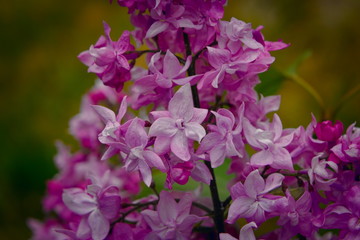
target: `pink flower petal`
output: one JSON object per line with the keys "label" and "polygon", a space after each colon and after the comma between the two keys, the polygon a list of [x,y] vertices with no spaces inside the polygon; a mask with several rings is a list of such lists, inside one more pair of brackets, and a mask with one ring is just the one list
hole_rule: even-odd
{"label": "pink flower petal", "polygon": [[247,177],[244,184],[245,191],[248,196],[254,199],[256,199],[258,195],[259,194],[264,190],[265,186],[265,182],[264,180],[257,169],[253,171],[247,176]]}
{"label": "pink flower petal", "polygon": [[186,138],[185,133],[184,131],[178,131],[172,139],[170,145],[171,150],[176,156],[185,161],[191,160],[190,159],[190,155],[188,143],[188,139]]}
{"label": "pink flower petal", "polygon": [[142,179],[147,186],[149,187],[151,184],[152,180],[152,176],[150,167],[143,161],[139,161],[138,166],[138,168],[140,172]]}
{"label": "pink flower petal", "polygon": [[185,128],[185,134],[187,138],[194,140],[198,142],[200,142],[202,138],[206,135],[206,132],[204,128],[199,123],[193,122],[189,122],[184,124]]}
{"label": "pink flower petal", "polygon": [[83,189],[77,188],[71,188],[69,189],[65,189],[62,196],[62,199],[65,205],[72,211],[80,215],[84,215],[89,213],[95,209],[97,204],[95,199],[94,199],[82,190]]}
{"label": "pink flower petal", "polygon": [[106,219],[105,218],[97,208],[95,211],[94,211],[89,215],[88,222],[90,226],[92,234],[92,238],[95,240],[104,240],[107,235],[110,229],[110,224],[108,220]]}
{"label": "pink flower petal", "polygon": [[269,175],[266,180],[265,186],[264,190],[260,193],[267,193],[271,191],[276,188],[280,187],[282,184],[282,182],[285,177],[282,175],[278,173],[274,173],[270,175]]}
{"label": "pink flower petal", "polygon": [[253,232],[252,228],[257,228],[257,226],[255,222],[250,222],[242,227],[240,231],[239,240],[256,240],[255,235],[254,237],[254,232]]}
{"label": "pink flower petal", "polygon": [[220,233],[219,236],[220,236],[220,240],[239,240],[229,234],[227,233]]}
{"label": "pink flower petal", "polygon": [[148,164],[149,166],[154,167],[158,169],[163,172],[167,171],[163,161],[162,160],[157,154],[149,150],[145,150],[143,153],[144,158]]}
{"label": "pink flower petal", "polygon": [[125,135],[125,139],[127,144],[130,148],[139,147],[145,147],[148,141],[148,137],[145,131],[144,126],[144,121],[136,117],[132,120],[130,125]]}
{"label": "pink flower petal", "polygon": [[154,23],[153,23],[148,30],[146,34],[145,38],[150,38],[154,37],[160,33],[168,29],[169,27],[169,23],[167,22],[162,21],[158,21]]}
{"label": "pink flower petal", "polygon": [[256,153],[251,156],[250,162],[252,166],[262,166],[269,165],[273,164],[275,156],[273,156],[272,152],[269,150],[263,150],[261,151]]}
{"label": "pink flower petal", "polygon": [[171,79],[176,77],[177,75],[178,77],[179,72],[181,69],[182,68],[176,56],[169,50],[168,49],[165,55],[164,60],[163,73],[165,77]]}
{"label": "pink flower petal", "polygon": [[100,117],[104,123],[111,122],[116,122],[116,120],[115,113],[111,110],[105,107],[98,105],[93,105],[92,107],[95,111]]}
{"label": "pink flower petal", "polygon": [[239,218],[241,217],[248,212],[251,206],[254,202],[254,200],[250,198],[246,197],[238,197],[240,198],[236,198],[232,203],[229,208],[228,216],[226,222],[232,224]]}
{"label": "pink flower petal", "polygon": [[175,200],[171,195],[170,193],[166,191],[162,191],[160,194],[160,199],[158,205],[158,211],[160,220],[164,223],[168,223],[170,225],[175,222],[178,216],[178,205]]}
{"label": "pink flower petal", "polygon": [[154,149],[157,154],[162,155],[166,153],[170,152],[170,148],[171,138],[166,136],[159,136],[155,138]]}
{"label": "pink flower petal", "polygon": [[190,86],[190,84],[185,84],[187,85],[182,86],[174,95],[170,101],[169,103],[168,110],[173,118],[176,119],[184,119],[185,122],[188,122],[193,116],[193,103],[192,94]]}
{"label": "pink flower petal", "polygon": [[163,117],[156,120],[155,121],[151,126],[149,130],[149,136],[156,136],[171,137],[175,135],[178,130],[176,126],[175,121],[173,118],[165,117]]}

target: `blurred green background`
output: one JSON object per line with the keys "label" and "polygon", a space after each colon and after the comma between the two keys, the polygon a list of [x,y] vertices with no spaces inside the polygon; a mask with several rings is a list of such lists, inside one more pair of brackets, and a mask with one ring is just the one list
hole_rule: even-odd
{"label": "blurred green background", "polygon": [[[3,0],[0,9],[0,26],[2,30],[0,37],[0,110],[1,153],[0,158],[0,235],[2,240],[29,239],[30,233],[26,226],[26,219],[30,217],[42,219],[41,198],[44,193],[46,179],[51,178],[56,172],[52,160],[55,153],[54,142],[57,138],[69,143],[74,143],[68,132],[68,120],[78,112],[82,95],[93,85],[95,76],[87,73],[86,68],[76,58],[77,54],[86,49],[103,33],[102,20],[107,21],[112,27],[112,37],[116,40],[123,30],[131,28],[126,11],[115,4],[111,5],[105,0],[72,1],[68,0],[56,1],[43,0],[11,1]],[[267,40],[276,40],[280,38],[291,45],[288,49],[273,53],[277,58],[272,70],[284,71],[302,54],[308,51],[312,53],[299,67],[297,74],[310,83],[323,99],[327,110],[336,105],[345,93],[359,85],[360,79],[359,63],[360,49],[360,0],[306,0],[302,1],[282,0],[229,0],[229,6],[225,9],[227,21],[232,16],[253,24],[253,27],[264,24],[263,32]],[[300,124],[307,125],[312,111],[319,118],[321,110],[314,98],[305,90],[293,81],[286,80],[279,92],[282,96],[282,104],[279,113],[285,127],[295,127]],[[348,100],[336,117],[348,124],[360,120],[359,94]]]}

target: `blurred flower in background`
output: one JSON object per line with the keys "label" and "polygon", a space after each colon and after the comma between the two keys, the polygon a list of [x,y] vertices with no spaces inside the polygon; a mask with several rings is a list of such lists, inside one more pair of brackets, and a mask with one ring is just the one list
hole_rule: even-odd
{"label": "blurred flower in background", "polygon": [[[103,32],[102,20],[113,26],[121,26],[121,29],[113,27],[111,35],[116,40],[124,29],[132,30],[126,10],[103,0],[72,1],[68,0],[58,1],[30,0],[28,1],[2,1],[0,11],[0,26],[2,30],[0,37],[0,110],[1,153],[0,162],[0,235],[3,240],[27,239],[31,236],[25,222],[28,217],[42,218],[41,207],[41,197],[45,189],[45,181],[55,175],[55,168],[52,160],[55,153],[54,140],[60,139],[69,144],[76,144],[68,133],[70,118],[79,112],[82,94],[93,85],[96,76],[89,73],[76,56],[97,40]],[[360,53],[360,34],[359,21],[360,1],[354,0],[341,1],[331,0],[296,1],[282,0],[275,1],[258,0],[230,0],[226,9],[226,21],[233,17],[252,23],[253,27],[264,25],[263,33],[267,39],[274,41],[280,36],[284,42],[292,44],[285,50],[274,53],[276,60],[266,78],[268,79],[286,76],[278,93],[283,97],[279,113],[285,127],[294,127],[300,124],[305,125],[311,121],[311,111],[320,121],[322,116],[329,116],[342,121],[346,126],[355,121],[360,122],[360,94],[354,94],[359,87],[360,73],[357,60]],[[296,73],[291,67],[297,66]]]}

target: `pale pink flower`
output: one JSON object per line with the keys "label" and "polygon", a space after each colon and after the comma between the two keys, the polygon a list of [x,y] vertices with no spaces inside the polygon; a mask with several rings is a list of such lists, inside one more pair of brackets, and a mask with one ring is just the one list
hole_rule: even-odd
{"label": "pale pink flower", "polygon": [[157,211],[149,210],[145,210],[141,212],[144,218],[145,222],[149,225],[153,232],[146,239],[162,239],[160,240],[170,239],[185,240],[189,239],[194,224],[207,218],[190,214],[192,203],[192,197],[191,193],[185,193],[180,199],[177,203],[175,199],[169,192],[163,191],[160,194],[160,198],[157,207]]}
{"label": "pale pink flower", "polygon": [[131,122],[129,126],[125,135],[125,141],[126,147],[121,151],[127,154],[125,161],[125,167],[127,171],[139,170],[142,178],[146,185],[150,186],[152,179],[151,171],[151,167],[154,167],[164,172],[166,169],[164,164],[162,160],[156,153],[151,150],[147,148],[148,138],[144,128],[144,121],[138,118],[134,118]]}
{"label": "pale pink flower", "polygon": [[216,125],[209,125],[208,128],[212,131],[204,137],[198,150],[198,153],[208,152],[210,159],[212,167],[215,168],[221,165],[224,161],[225,157],[232,157],[234,156],[243,157],[244,151],[244,145],[241,134],[242,128],[242,124],[241,120],[244,110],[244,105],[241,105],[239,109],[239,118],[237,124],[235,121],[235,117],[229,110],[225,109],[220,109],[216,112],[211,111],[215,115],[216,121]]}
{"label": "pale pink flower", "polygon": [[101,119],[106,125],[105,127],[99,135],[98,138],[100,142],[109,146],[105,153],[102,156],[101,160],[105,160],[109,158],[118,153],[120,149],[124,149],[125,145],[124,141],[121,135],[121,125],[120,123],[127,110],[127,104],[126,97],[124,97],[121,103],[117,116],[115,116],[115,113],[111,110],[105,107],[97,105],[93,106],[93,108],[98,115],[99,115]]}
{"label": "pale pink flower", "polygon": [[293,165],[291,156],[289,152],[285,147],[290,144],[293,138],[293,134],[291,133],[283,135],[282,123],[278,115],[274,113],[273,122],[267,125],[267,129],[256,128],[252,125],[248,119],[244,118],[244,124],[243,129],[245,137],[248,143],[253,147],[260,150],[260,151],[252,155],[250,161],[252,166],[262,166],[269,165],[274,168],[278,169],[282,169],[293,170]]}
{"label": "pale pink flower", "polygon": [[87,190],[85,191],[79,188],[75,188],[65,189],[63,193],[63,200],[66,206],[73,212],[83,217],[80,224],[77,232],[77,236],[80,234],[84,234],[90,231],[93,240],[104,240],[110,229],[110,220],[114,219],[118,214],[121,198],[119,195],[119,189],[114,186],[110,186],[105,188],[104,187],[94,184],[88,186]]}
{"label": "pale pink flower", "polygon": [[232,186],[230,191],[233,202],[230,206],[226,222],[233,224],[237,219],[242,218],[252,219],[257,223],[261,223],[266,220],[265,213],[267,212],[271,212],[276,204],[276,201],[279,201],[280,197],[269,194],[270,191],[280,186],[281,186],[284,176],[280,174],[276,173],[269,175],[265,181],[260,174],[258,170],[253,170],[247,177],[244,183],[239,182]]}
{"label": "pale pink flower", "polygon": [[119,92],[122,88],[124,82],[130,80],[130,66],[127,58],[125,55],[126,52],[135,49],[130,43],[130,32],[124,31],[122,35],[118,41],[112,41],[110,37],[110,28],[104,21],[104,26],[105,36],[101,36],[98,40],[95,45],[91,45],[89,50],[80,53],[78,57],[85,65],[89,67],[87,72],[93,72],[102,80],[105,85],[116,88]]}
{"label": "pale pink flower", "polygon": [[156,152],[163,154],[171,150],[176,156],[185,161],[188,161],[191,157],[189,149],[189,140],[194,140],[200,142],[202,138],[206,135],[205,129],[200,125],[206,117],[208,110],[193,107],[192,92],[191,94],[190,84],[186,84],[178,90],[170,101],[168,107],[168,111],[154,111],[150,113],[155,120],[151,126],[149,132],[149,136],[156,136],[154,147]]}
{"label": "pale pink flower", "polygon": [[[172,88],[174,83],[178,85],[183,85],[191,81],[195,76],[186,77],[186,72],[191,62],[191,57],[189,56],[186,61],[183,67],[177,58],[171,51],[167,50],[161,65],[160,58],[161,60],[161,53],[157,53],[153,55],[150,61],[149,66],[149,70],[153,73],[153,77],[157,85],[163,88]],[[159,69],[159,65],[160,65],[162,69]],[[149,76],[144,76],[147,77]]]}

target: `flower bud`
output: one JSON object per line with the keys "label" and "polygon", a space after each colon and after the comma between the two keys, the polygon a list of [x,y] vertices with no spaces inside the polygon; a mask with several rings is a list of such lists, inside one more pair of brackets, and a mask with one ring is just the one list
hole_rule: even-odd
{"label": "flower bud", "polygon": [[343,129],[343,123],[337,120],[334,124],[331,121],[327,120],[320,123],[317,123],[314,129],[315,133],[319,140],[328,141],[335,141],[342,135]]}

